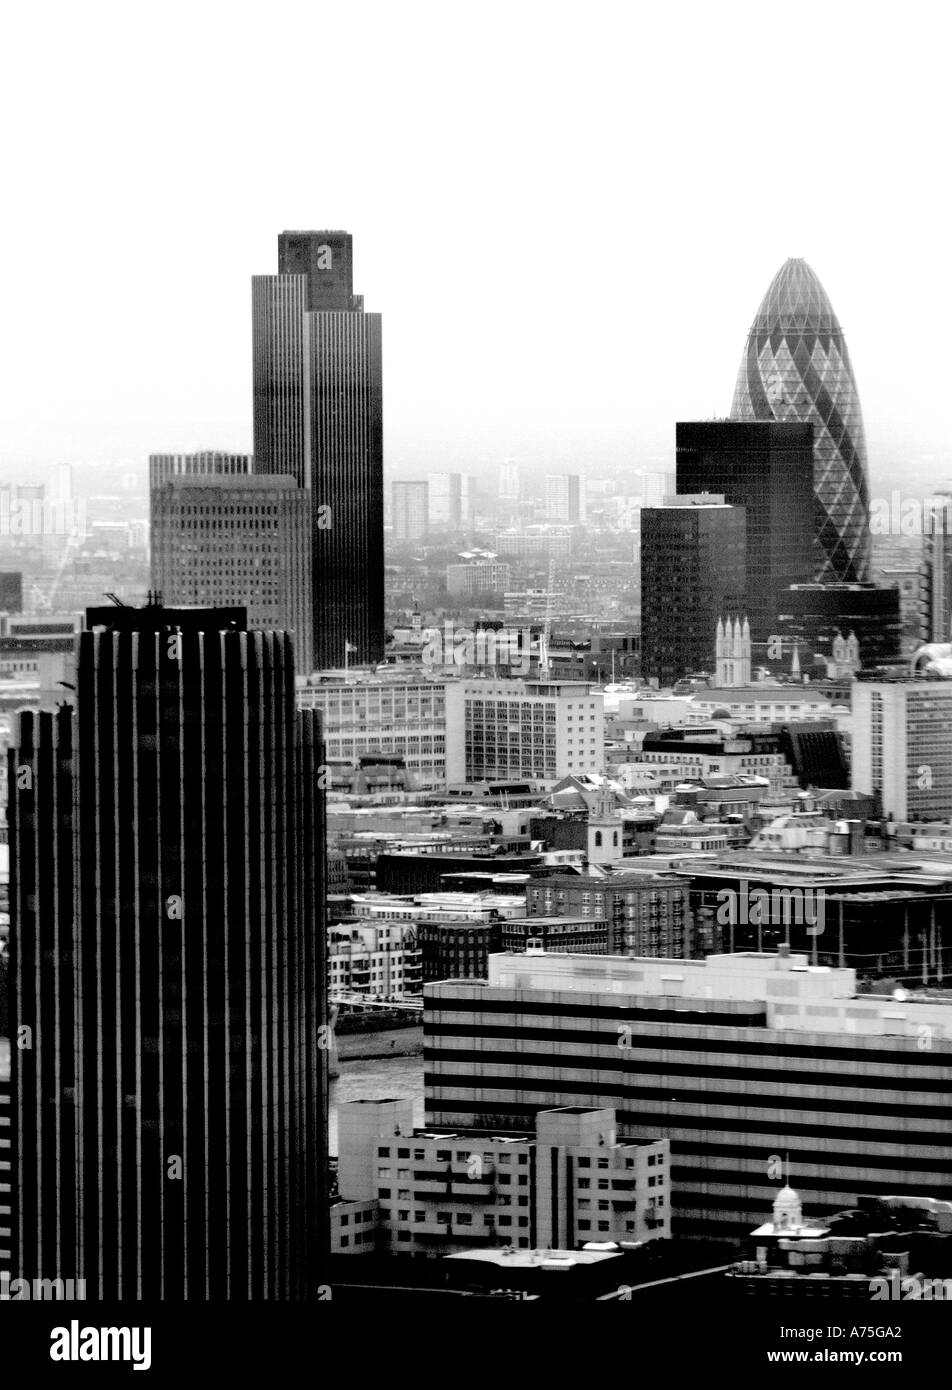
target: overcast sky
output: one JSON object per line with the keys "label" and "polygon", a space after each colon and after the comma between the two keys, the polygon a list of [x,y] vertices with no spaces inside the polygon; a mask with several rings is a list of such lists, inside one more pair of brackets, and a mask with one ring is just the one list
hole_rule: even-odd
{"label": "overcast sky", "polygon": [[874,474],[877,452],[932,448],[943,477],[951,473],[949,398],[950,357],[948,37],[940,5],[873,6],[839,3],[572,4],[482,3],[115,4],[4,5],[1,83],[4,211],[0,224],[0,468],[123,457],[143,467],[150,448],[250,445],[250,275],[276,270],[276,234],[283,228],[345,228],[355,235],[356,290],[383,316],[386,461],[404,476],[423,466],[493,467],[507,454],[535,466],[645,464],[672,441],[675,419],[727,414],[745,334],[769,280],[787,256],[805,256],[823,281],[846,333],[862,397]]}

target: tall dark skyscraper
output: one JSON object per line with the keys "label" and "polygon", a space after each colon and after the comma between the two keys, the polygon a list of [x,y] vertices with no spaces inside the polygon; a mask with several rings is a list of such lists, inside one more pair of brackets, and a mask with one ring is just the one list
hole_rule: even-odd
{"label": "tall dark skyscraper", "polygon": [[763,642],[776,632],[779,597],[793,584],[811,582],[815,565],[813,539],[813,426],[809,423],[785,423],[714,421],[676,424],[677,491],[688,495],[708,492],[722,495],[728,504],[745,507],[746,521],[747,610],[753,642]]}
{"label": "tall dark skyscraper", "polygon": [[863,582],[869,579],[870,554],[868,473],[862,411],[843,332],[823,287],[811,267],[803,259],[789,259],[772,280],[751,327],[739,371],[731,413],[733,419],[811,422],[814,428],[815,579],[822,582]]}
{"label": "tall dark skyscraper", "polygon": [[316,669],[343,666],[351,655],[356,662],[377,662],[384,653],[383,449],[381,315],[364,313],[362,297],[353,293],[352,236],[340,231],[283,232],[279,238],[279,274],[253,278],[254,455],[256,472],[291,475],[311,496],[313,660]]}
{"label": "tall dark skyscraper", "polygon": [[13,1263],[21,1277],[84,1279],[88,1298],[297,1299],[312,1294],[326,1237],[326,1101],[323,793],[320,726],[313,713],[295,711],[292,645],[284,632],[245,631],[243,611],[151,609],[91,609],[79,640],[76,706],[21,714],[19,745],[9,753],[13,1034],[24,1028],[29,1046],[13,1048],[14,1142],[18,1193]]}
{"label": "tall dark skyscraper", "polygon": [[745,509],[727,505],[721,496],[678,497],[662,507],[641,510],[642,676],[663,686],[671,685],[690,673],[702,671],[715,672],[718,618],[745,610]]}

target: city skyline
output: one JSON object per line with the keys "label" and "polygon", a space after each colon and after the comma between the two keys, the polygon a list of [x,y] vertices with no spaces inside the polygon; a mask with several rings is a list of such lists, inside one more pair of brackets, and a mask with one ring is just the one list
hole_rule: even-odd
{"label": "city skyline", "polygon": [[[582,471],[670,445],[668,420],[725,416],[752,309],[781,261],[801,254],[814,266],[837,308],[861,384],[873,482],[893,446],[937,453],[947,438],[941,324],[947,319],[943,195],[932,179],[942,128],[938,48],[869,20],[858,43],[850,17],[807,6],[829,50],[850,52],[832,88],[787,32],[786,20],[740,6],[735,24],[697,10],[686,28],[667,18],[641,16],[637,28],[610,6],[588,28],[557,9],[530,63],[535,27],[528,13],[510,17],[506,46],[455,19],[444,36],[448,58],[464,35],[473,66],[434,71],[442,46],[430,31],[396,76],[386,61],[397,20],[385,17],[363,56],[388,121],[356,111],[345,142],[323,139],[319,180],[301,174],[315,110],[297,123],[308,83],[293,80],[306,56],[239,20],[232,30],[235,75],[280,54],[283,140],[275,143],[251,111],[231,110],[227,128],[209,112],[215,139],[192,140],[195,111],[170,109],[150,80],[142,87],[121,71],[112,102],[95,94],[97,61],[80,78],[87,100],[67,127],[51,122],[15,72],[2,101],[36,117],[29,167],[15,150],[11,192],[32,216],[0,228],[3,262],[23,269],[53,262],[65,205],[83,209],[71,228],[71,312],[57,331],[71,369],[52,398],[34,364],[46,354],[46,328],[62,305],[53,277],[11,277],[0,362],[7,388],[0,412],[0,469],[30,460],[144,458],[154,449],[251,448],[246,277],[270,263],[275,227],[338,225],[358,234],[356,274],[387,323],[387,462],[400,477],[421,466],[476,471],[510,457],[555,471]],[[749,75],[767,50],[775,82],[797,89],[797,147],[823,148],[831,126],[844,131],[853,181],[844,217],[838,166],[813,163],[769,220],[760,214],[757,190],[796,178],[781,128],[750,121]],[[157,35],[156,70],[196,88],[217,35],[201,16],[187,51]],[[68,41],[78,20],[69,19],[47,59],[67,101],[80,80]],[[348,72],[325,73],[316,116],[328,133],[347,104]],[[356,20],[322,15],[322,41],[352,52]],[[637,83],[622,81],[629,37],[658,60],[639,62]],[[477,97],[488,75],[508,98],[489,112]],[[155,195],[173,173],[187,217]],[[534,141],[508,140],[511,123],[533,112]],[[259,168],[253,205],[242,203],[248,155]],[[10,42],[30,40],[34,22],[15,16]],[[906,72],[912,47],[927,72],[913,86]],[[891,102],[874,98],[883,71],[891,73]],[[584,226],[575,221],[565,189],[587,208]],[[736,174],[729,159],[742,130],[746,144]],[[419,6],[399,27],[426,30]],[[717,63],[707,63],[713,43],[730,34]],[[195,253],[197,224],[214,255]],[[111,178],[116,156],[129,173],[121,184]],[[579,99],[561,105],[566,86],[578,84]],[[695,236],[697,210],[703,210],[705,236]],[[951,469],[936,458],[937,485]]]}

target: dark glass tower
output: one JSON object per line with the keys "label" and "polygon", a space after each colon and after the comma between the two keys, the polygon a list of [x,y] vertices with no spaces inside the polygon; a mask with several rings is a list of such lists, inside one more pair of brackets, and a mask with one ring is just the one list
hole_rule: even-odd
{"label": "dark glass tower", "polygon": [[813,529],[813,426],[808,423],[785,423],[716,421],[676,424],[676,491],[685,494],[713,493],[722,495],[728,504],[744,507],[746,516],[747,611],[754,643],[763,643],[777,631],[777,616],[781,597],[792,584],[810,582],[814,568]]}
{"label": "dark glass tower", "polygon": [[284,632],[245,632],[243,611],[153,609],[91,609],[79,640],[76,707],[21,715],[19,746],[9,754],[13,1026],[29,1029],[30,1046],[13,1053],[18,1196],[14,1265],[23,1277],[84,1279],[88,1298],[295,1299],[313,1295],[326,1238],[326,1087],[322,799],[320,726],[311,712],[296,712],[291,641]]}
{"label": "dark glass tower", "polygon": [[738,376],[731,413],[735,420],[809,421],[814,427],[814,511],[815,579],[821,582],[863,582],[869,579],[870,550],[867,458],[860,401],[843,333],[825,291],[811,267],[802,259],[789,259],[773,279],[751,327]]}
{"label": "dark glass tower", "polygon": [[720,496],[682,497],[659,508],[644,508],[641,514],[641,615],[642,677],[663,687],[672,685],[690,673],[715,671],[717,624],[722,615],[745,611],[745,509],[726,505]]}
{"label": "dark glass tower", "polygon": [[380,661],[384,652],[383,448],[381,335],[380,315],[364,313],[362,297],[353,294],[352,237],[343,231],[283,232],[279,238],[279,275],[253,278],[254,455],[256,472],[289,474],[311,494],[313,661],[317,669],[344,666],[350,656],[357,663]]}

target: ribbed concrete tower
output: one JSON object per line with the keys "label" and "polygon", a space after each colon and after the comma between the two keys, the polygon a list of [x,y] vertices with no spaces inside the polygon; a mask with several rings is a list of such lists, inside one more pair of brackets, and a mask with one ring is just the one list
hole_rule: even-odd
{"label": "ribbed concrete tower", "polygon": [[825,583],[868,581],[870,558],[868,472],[861,406],[843,333],[825,291],[811,267],[802,259],[788,259],[774,278],[751,326],[737,380],[731,413],[732,419],[812,422],[814,429],[814,471],[816,579]]}

